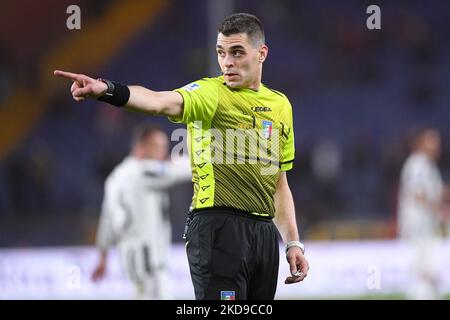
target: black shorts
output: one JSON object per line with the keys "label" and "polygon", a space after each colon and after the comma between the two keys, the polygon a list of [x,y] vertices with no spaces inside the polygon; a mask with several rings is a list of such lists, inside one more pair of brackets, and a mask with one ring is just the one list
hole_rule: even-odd
{"label": "black shorts", "polygon": [[232,210],[215,208],[203,210],[194,214],[186,233],[186,249],[196,300],[217,300],[224,299],[251,300],[255,299],[270,300],[274,299],[277,283],[279,260],[279,251],[278,232],[272,220],[258,217]]}

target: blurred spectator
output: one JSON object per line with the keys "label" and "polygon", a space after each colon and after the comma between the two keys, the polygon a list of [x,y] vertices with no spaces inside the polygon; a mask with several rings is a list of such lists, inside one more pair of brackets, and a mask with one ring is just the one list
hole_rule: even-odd
{"label": "blurred spectator", "polygon": [[437,275],[439,251],[439,243],[442,237],[441,223],[445,220],[443,214],[444,186],[436,163],[441,152],[441,140],[439,132],[431,127],[419,131],[413,140],[412,151],[405,163],[401,172],[398,209],[398,235],[410,245],[412,250],[411,263],[410,291],[407,296],[412,299],[438,299],[439,273]]}
{"label": "blurred spectator", "polygon": [[312,151],[311,162],[313,175],[318,187],[317,191],[321,198],[321,203],[326,204],[324,208],[327,215],[339,209],[341,205],[339,182],[342,172],[342,152],[338,144],[334,141],[322,141],[317,144]]}
{"label": "blurred spectator", "polygon": [[342,156],[341,151],[339,147],[336,142],[332,141],[324,141],[317,144],[313,150],[312,159],[312,166],[313,172],[316,178],[320,183],[325,184],[331,184],[335,183],[338,179],[341,173],[341,166]]}

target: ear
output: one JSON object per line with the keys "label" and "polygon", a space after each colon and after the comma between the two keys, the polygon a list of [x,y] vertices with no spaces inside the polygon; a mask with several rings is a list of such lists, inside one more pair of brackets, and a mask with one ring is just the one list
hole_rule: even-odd
{"label": "ear", "polygon": [[265,61],[268,55],[268,47],[266,45],[262,45],[259,51],[259,62],[262,63]]}

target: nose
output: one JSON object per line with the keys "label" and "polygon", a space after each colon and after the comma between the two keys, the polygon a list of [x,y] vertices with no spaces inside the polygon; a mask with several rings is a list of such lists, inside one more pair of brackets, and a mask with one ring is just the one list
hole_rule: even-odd
{"label": "nose", "polygon": [[232,56],[230,55],[226,55],[225,60],[224,58],[224,63],[225,67],[229,68],[234,66],[234,62]]}

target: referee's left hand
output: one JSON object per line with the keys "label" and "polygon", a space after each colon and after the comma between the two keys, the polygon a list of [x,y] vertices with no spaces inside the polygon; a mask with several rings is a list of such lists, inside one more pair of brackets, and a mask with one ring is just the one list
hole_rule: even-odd
{"label": "referee's left hand", "polygon": [[299,282],[304,280],[309,270],[309,264],[307,260],[303,254],[300,248],[296,247],[291,247],[286,254],[286,258],[290,266],[290,270],[291,276],[288,276],[285,281],[285,284],[290,284]]}

